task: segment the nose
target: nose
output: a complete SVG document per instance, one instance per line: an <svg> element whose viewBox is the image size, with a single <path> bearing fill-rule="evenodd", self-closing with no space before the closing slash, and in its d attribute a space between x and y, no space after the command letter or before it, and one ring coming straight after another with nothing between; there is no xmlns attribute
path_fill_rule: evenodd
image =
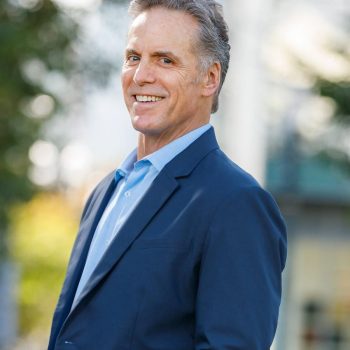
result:
<svg viewBox="0 0 350 350"><path fill-rule="evenodd" d="M142 86L142 85L154 83L156 79L154 70L149 62L143 61L141 60L138 65L137 68L134 73L133 80L137 85Z"/></svg>

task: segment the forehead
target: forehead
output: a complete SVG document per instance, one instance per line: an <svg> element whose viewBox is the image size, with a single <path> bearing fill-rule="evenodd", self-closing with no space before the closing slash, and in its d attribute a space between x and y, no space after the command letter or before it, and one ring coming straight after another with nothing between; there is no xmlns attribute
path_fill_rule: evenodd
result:
<svg viewBox="0 0 350 350"><path fill-rule="evenodd" d="M160 7L154 7L138 15L134 20L131 25L128 36L128 46L136 44L141 45L149 45L161 48L181 47L192 51L193 45L197 39L199 26L195 18L185 12L177 10L171 10Z"/></svg>

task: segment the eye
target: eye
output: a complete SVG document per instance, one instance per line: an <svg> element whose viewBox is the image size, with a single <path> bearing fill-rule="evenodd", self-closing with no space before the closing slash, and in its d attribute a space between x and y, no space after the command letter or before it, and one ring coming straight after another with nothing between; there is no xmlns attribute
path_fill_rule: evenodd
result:
<svg viewBox="0 0 350 350"><path fill-rule="evenodd" d="M133 63L138 61L141 59L136 55L129 55L128 57L127 55L126 61L130 63Z"/></svg>
<svg viewBox="0 0 350 350"><path fill-rule="evenodd" d="M161 60L161 62L167 65L172 64L172 60L167 57L162 57Z"/></svg>

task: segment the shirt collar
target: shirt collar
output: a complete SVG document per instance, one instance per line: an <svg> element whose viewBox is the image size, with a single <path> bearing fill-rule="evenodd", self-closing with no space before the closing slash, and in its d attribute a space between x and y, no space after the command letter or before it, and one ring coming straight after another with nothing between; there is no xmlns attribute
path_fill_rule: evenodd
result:
<svg viewBox="0 0 350 350"><path fill-rule="evenodd" d="M154 152L137 161L137 148L134 149L125 159L115 173L115 180L117 181L123 177L127 177L134 168L136 166L139 164L148 163L152 164L159 173L164 167L167 164L180 153L185 149L205 132L211 128L211 124L208 123L178 138Z"/></svg>
<svg viewBox="0 0 350 350"><path fill-rule="evenodd" d="M118 181L120 178L125 177L133 170L133 167L135 163L137 160L137 149L135 148L124 160L118 169L116 170L115 175L115 181Z"/></svg>
<svg viewBox="0 0 350 350"><path fill-rule="evenodd" d="M164 167L169 162L185 149L200 136L212 126L209 123L192 131L178 138L154 152L143 158L143 160L148 159L151 163L155 167L159 173Z"/></svg>
<svg viewBox="0 0 350 350"><path fill-rule="evenodd" d="M137 160L137 148L135 148L124 160L115 173L115 181L118 182L120 178L126 177L127 178L132 171L136 168L145 166L151 164L151 163L146 157L138 161Z"/></svg>

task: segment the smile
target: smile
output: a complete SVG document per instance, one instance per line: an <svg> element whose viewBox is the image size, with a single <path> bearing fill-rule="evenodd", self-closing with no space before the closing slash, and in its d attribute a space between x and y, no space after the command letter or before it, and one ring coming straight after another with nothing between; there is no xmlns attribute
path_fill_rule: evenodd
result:
<svg viewBox="0 0 350 350"><path fill-rule="evenodd" d="M140 95L135 95L135 97L136 101L141 102L155 102L160 101L164 98L158 96L154 96Z"/></svg>

